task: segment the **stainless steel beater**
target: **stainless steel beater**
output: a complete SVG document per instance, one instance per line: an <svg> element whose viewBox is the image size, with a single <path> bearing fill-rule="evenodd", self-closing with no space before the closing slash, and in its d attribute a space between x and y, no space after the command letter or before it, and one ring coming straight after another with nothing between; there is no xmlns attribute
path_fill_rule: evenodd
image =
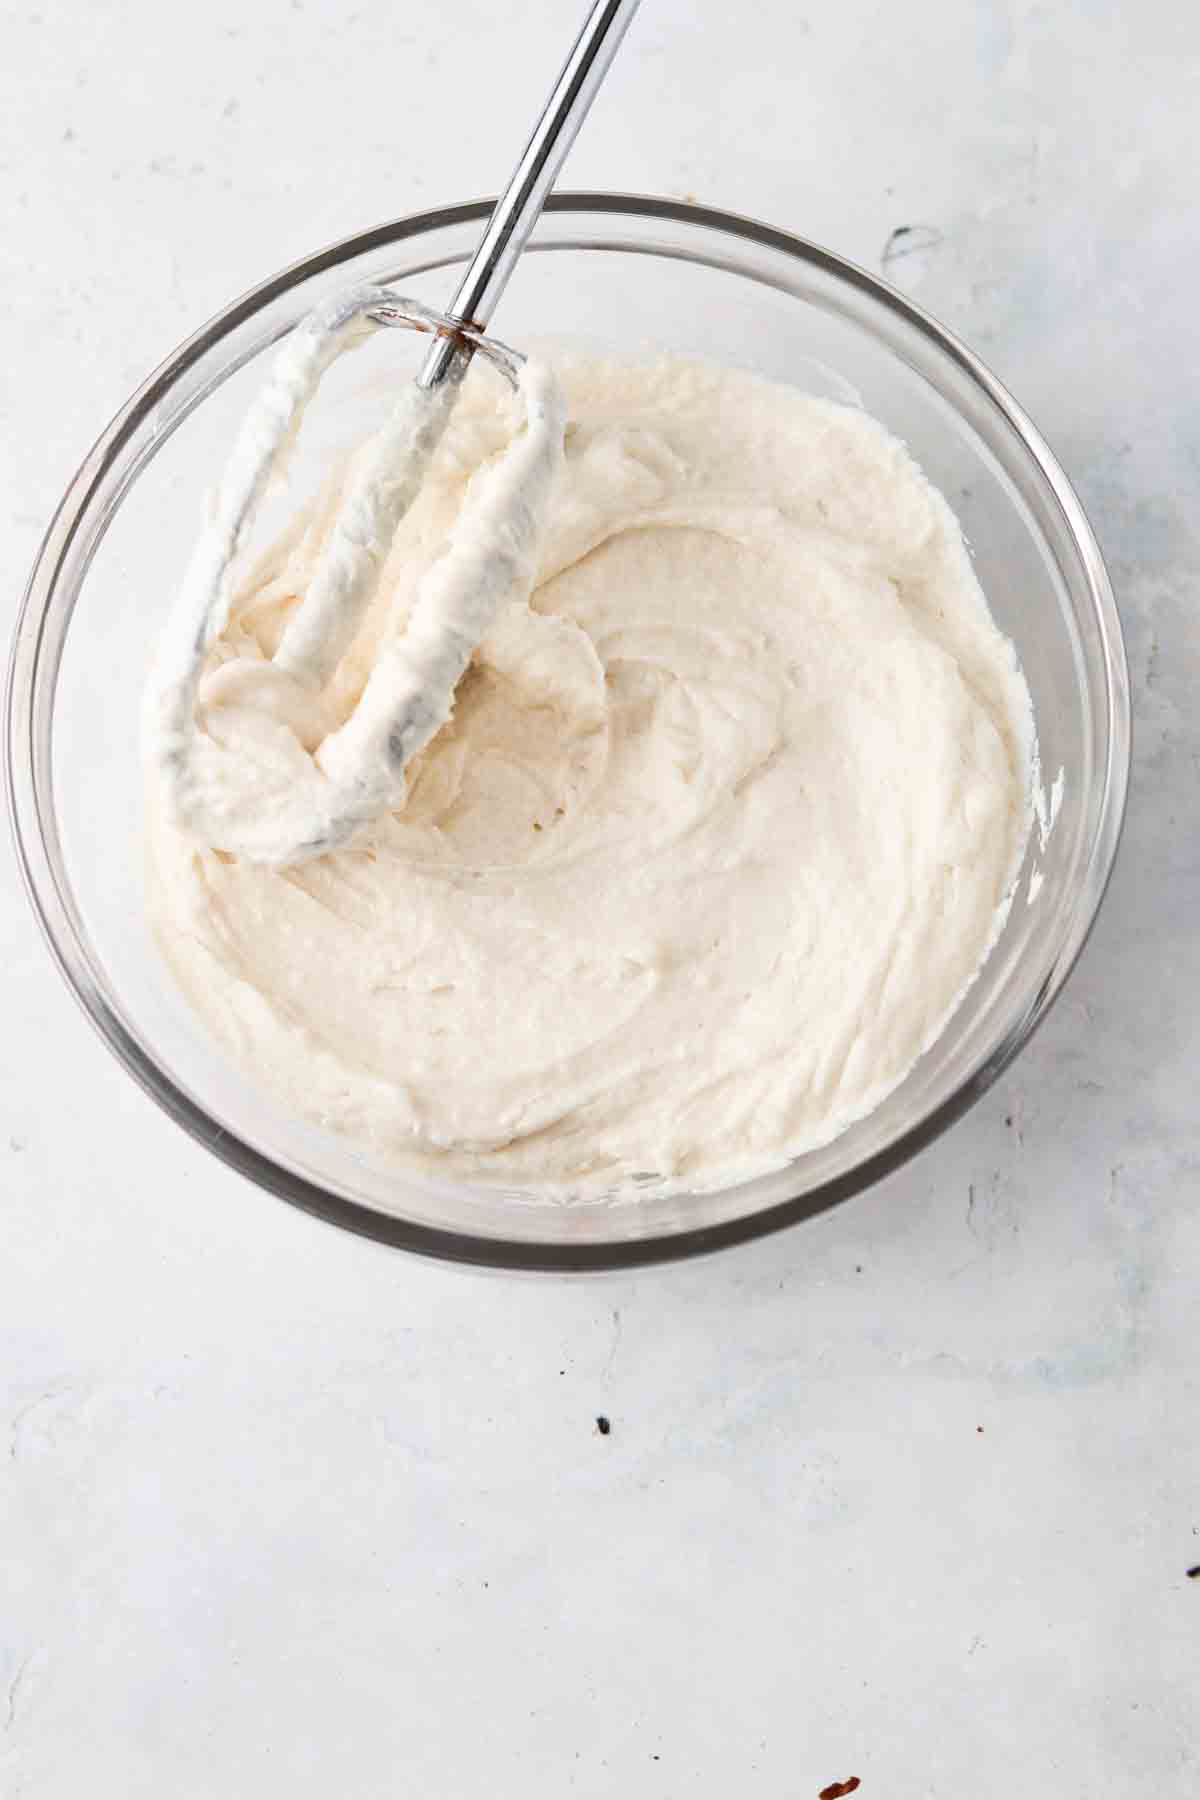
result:
<svg viewBox="0 0 1200 1800"><path fill-rule="evenodd" d="M401 327L433 334L434 341L412 387L406 390L349 492L308 586L267 669L272 681L304 696L322 690L358 629L399 523L416 498L471 359L479 352L499 370L524 400L528 432L553 430L553 397L525 382L525 359L484 332L639 1L595 0L446 313L380 286L365 285L340 294L299 323L278 355L269 383L246 419L208 525L198 542L165 636L148 696L145 737L162 776L164 798L177 823L214 846L256 860L282 864L310 859L340 845L399 798L403 768L428 742L447 716L431 689L452 692L486 626L486 606L461 610L459 626L434 644L433 611L419 593L405 638L413 640L406 669L394 653L390 670L375 669L350 720L322 741L292 811L264 801L269 817L236 816L211 775L212 750L196 722L196 700L210 650L227 625L233 601L232 568L272 477L281 467L322 376L337 357L378 327ZM490 596L527 571L533 548L533 526L549 486L545 465L517 443L506 489L511 517L485 495L475 505L473 548L451 547L460 584L474 572Z"/></svg>

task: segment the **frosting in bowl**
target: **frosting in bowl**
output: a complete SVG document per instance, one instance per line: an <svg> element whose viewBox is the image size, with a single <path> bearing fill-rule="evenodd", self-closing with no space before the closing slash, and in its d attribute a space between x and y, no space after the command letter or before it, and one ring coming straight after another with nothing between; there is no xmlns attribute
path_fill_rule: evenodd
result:
<svg viewBox="0 0 1200 1800"><path fill-rule="evenodd" d="M160 944L186 995L232 1053L300 1115L355 1139L365 1152L450 1178L581 1196L652 1179L698 1189L741 1179L828 1141L894 1089L954 1010L1001 928L1029 827L1033 726L1028 692L1011 647L991 618L953 514L901 445L864 413L711 364L579 359L555 365L566 404L565 442L531 588L508 594L458 686L452 715L407 770L402 800L343 847L294 867L275 868L196 840L164 806L160 779L149 770L150 910ZM304 753L346 722L459 517L470 477L503 454L516 428L511 398L483 371L468 378L415 505L399 527L369 612L308 717L284 721ZM222 690L222 667L273 656L300 601L353 470L340 470L321 499L239 585L201 687L196 719L215 744L246 730L246 695Z"/></svg>

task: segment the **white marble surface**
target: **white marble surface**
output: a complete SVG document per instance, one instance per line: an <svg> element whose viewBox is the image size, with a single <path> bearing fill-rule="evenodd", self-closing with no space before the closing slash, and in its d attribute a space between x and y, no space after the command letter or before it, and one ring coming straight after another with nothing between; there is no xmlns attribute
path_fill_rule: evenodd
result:
<svg viewBox="0 0 1200 1800"><path fill-rule="evenodd" d="M728 6L649 0L571 163L570 182L687 194L793 226L877 269L894 227L924 226L888 271L977 345L1045 428L1094 513L1127 623L1138 710L1136 769L1124 855L1098 932L1054 1017L990 1100L898 1178L813 1224L711 1261L617 1280L508 1280L426 1265L337 1234L245 1186L160 1117L90 1035L37 942L8 856L0 860L0 1792L11 1800L210 1800L210 1796L755 1796L799 1800L854 1774L863 1800L1155 1795L1180 1800L1200 1792L1200 1526L1198 984L1200 973L1197 284L1200 25L1180 0L918 0L906 7L759 0L752 29ZM145 370L232 293L315 246L394 213L489 190L502 173L577 14L577 5L229 0L179 10L140 0L0 6L1 623L7 623L39 532L79 453Z"/></svg>

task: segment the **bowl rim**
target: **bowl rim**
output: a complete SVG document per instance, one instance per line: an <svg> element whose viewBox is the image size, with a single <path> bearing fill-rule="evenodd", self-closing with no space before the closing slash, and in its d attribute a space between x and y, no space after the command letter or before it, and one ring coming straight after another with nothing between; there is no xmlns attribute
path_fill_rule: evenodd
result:
<svg viewBox="0 0 1200 1800"><path fill-rule="evenodd" d="M59 565L88 510L96 485L118 451L180 375L232 330L300 283L356 257L452 225L487 219L495 200L483 198L408 214L342 239L289 265L239 296L190 335L149 374L96 440L66 488L39 548L17 616L4 695L4 767L7 807L21 879L52 958L93 1028L143 1090L197 1141L260 1188L341 1229L432 1258L513 1271L577 1272L621 1269L688 1258L766 1235L824 1212L903 1166L981 1098L1029 1039L1047 1014L1089 938L1111 877L1124 821L1130 772L1132 720L1126 652L1112 585L1095 535L1067 476L1030 417L968 346L911 299L855 263L791 232L733 212L663 197L604 191L565 191L550 195L545 212L615 215L698 226L789 255L884 305L949 358L1008 422L1055 499L1085 571L1100 630L1110 717L1101 801L1072 931L1030 1008L941 1104L879 1151L809 1193L770 1204L736 1219L609 1244L494 1237L398 1218L332 1192L267 1156L212 1119L139 1045L94 979L55 874L41 828L33 735L33 685Z"/></svg>

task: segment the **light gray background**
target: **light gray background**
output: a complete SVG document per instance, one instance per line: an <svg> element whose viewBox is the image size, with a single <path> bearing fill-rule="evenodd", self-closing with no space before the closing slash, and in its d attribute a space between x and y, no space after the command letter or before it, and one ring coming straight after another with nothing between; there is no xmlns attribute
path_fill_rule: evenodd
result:
<svg viewBox="0 0 1200 1800"><path fill-rule="evenodd" d="M1130 819L1117 878L1093 943L1050 1023L990 1099L904 1174L817 1222L709 1262L615 1280L507 1280L422 1264L340 1235L259 1194L202 1153L152 1108L86 1030L37 941L7 853L0 870L0 1792L12 1800L209 1800L210 1796L797 1797L857 1773L863 1800L1197 1794L1200 1738L1200 1480L1198 1130L1200 889L1197 577L1200 24L1183 0L915 0L724 5L648 0L571 162L567 182L696 196L812 235L876 270L895 227L914 226L886 272L976 345L1040 422L1078 484L1109 556L1128 633L1139 723ZM495 189L575 25L575 0L447 4L35 2L0 7L0 621L6 628L42 527L79 454L145 371L232 294L313 247L394 214Z"/></svg>

